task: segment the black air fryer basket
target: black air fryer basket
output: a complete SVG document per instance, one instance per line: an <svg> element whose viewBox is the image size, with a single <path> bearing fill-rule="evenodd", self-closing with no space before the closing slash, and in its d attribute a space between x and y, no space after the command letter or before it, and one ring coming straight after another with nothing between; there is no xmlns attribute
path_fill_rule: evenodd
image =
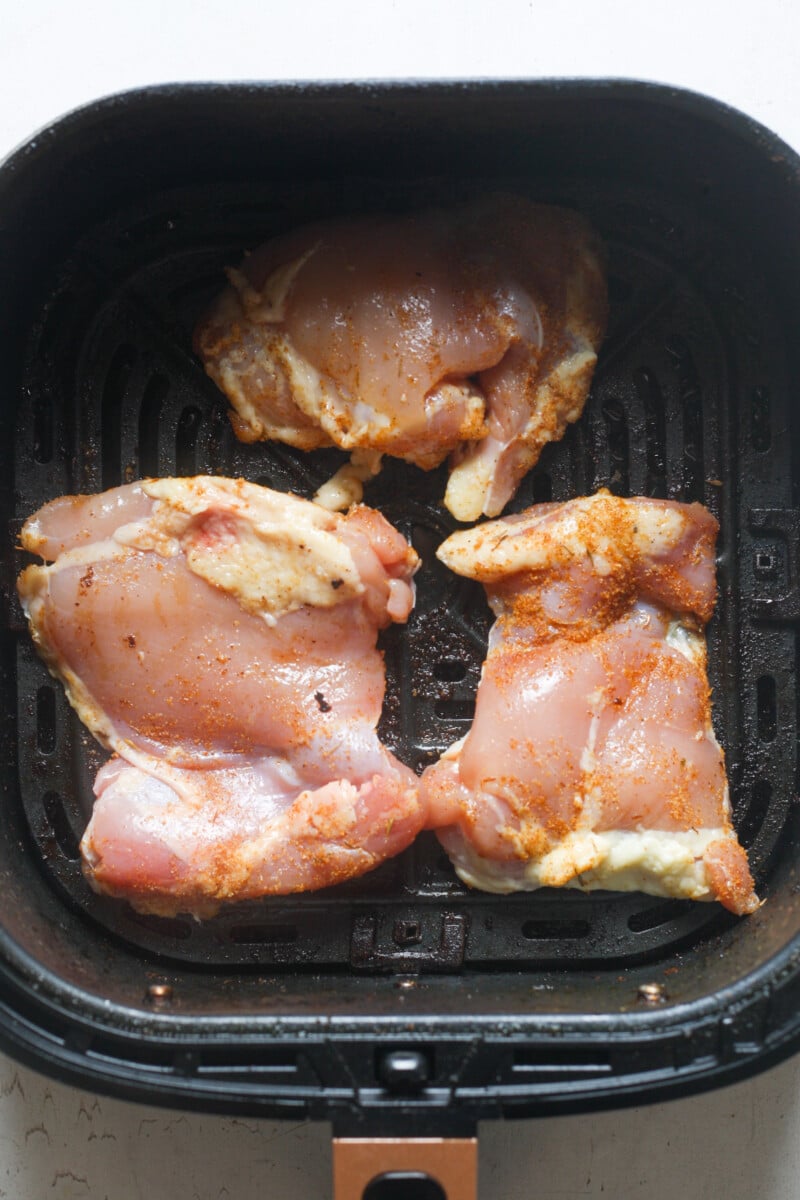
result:
<svg viewBox="0 0 800 1200"><path fill-rule="evenodd" d="M720 1084L770 1065L795 1049L800 1028L797 767L800 481L796 368L800 331L800 162L782 143L741 115L696 95L634 83L545 82L408 85L167 87L131 93L86 108L43 131L0 169L0 368L4 579L0 977L0 1037L21 1060L76 1083L137 1100L276 1117L331 1119L341 1135L470 1134L478 1118L531 1115L648 1100ZM765 905L742 921L713 906L633 895L544 891L498 898L462 887L431 835L368 877L326 892L239 905L206 923L144 916L91 892L81 876L77 849L101 755L32 649L13 588L22 558L13 549L22 519L59 493L96 491L146 475L222 473L309 495L345 456L236 442L220 395L191 353L192 324L244 250L307 219L457 199L489 190L510 190L584 211L609 248L611 320L586 413L528 476L512 507L596 490L703 501L721 521L718 609L709 636L715 724L726 751L736 823ZM365 495L411 538L424 559L414 616L384 639L389 678L382 735L405 761L420 769L467 729L490 619L481 588L448 575L432 555L454 524L439 503L444 479L392 461Z"/></svg>

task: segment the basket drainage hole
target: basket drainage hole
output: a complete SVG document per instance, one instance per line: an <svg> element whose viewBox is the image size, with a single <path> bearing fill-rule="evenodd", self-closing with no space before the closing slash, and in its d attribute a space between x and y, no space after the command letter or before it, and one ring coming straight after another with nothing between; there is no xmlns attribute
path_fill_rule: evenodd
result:
<svg viewBox="0 0 800 1200"><path fill-rule="evenodd" d="M122 479L121 448L122 426L122 415L125 408L127 391L138 360L138 353L134 347L126 343L117 347L110 362L103 386L101 402L101 470L102 486L104 490L119 485Z"/></svg>
<svg viewBox="0 0 800 1200"><path fill-rule="evenodd" d="M775 679L771 676L760 676L757 682L757 729L760 740L768 743L774 741L777 733L777 708Z"/></svg>
<svg viewBox="0 0 800 1200"><path fill-rule="evenodd" d="M399 920L395 922L393 930L393 939L395 943L400 946L413 945L419 943L422 938L421 924L417 921L403 920Z"/></svg>
<svg viewBox="0 0 800 1200"><path fill-rule="evenodd" d="M468 669L464 663L454 659L444 659L434 663L433 674L437 680L443 682L461 682L465 677Z"/></svg>
<svg viewBox="0 0 800 1200"><path fill-rule="evenodd" d="M362 1194L362 1200L447 1200L447 1196L440 1184L429 1176L420 1172L398 1171L385 1173L372 1180Z"/></svg>
<svg viewBox="0 0 800 1200"><path fill-rule="evenodd" d="M778 562L776 555L770 552L764 551L760 551L755 554L754 565L755 574L760 579L769 580L776 579Z"/></svg>
<svg viewBox="0 0 800 1200"><path fill-rule="evenodd" d="M532 919L523 923L521 931L523 936L529 940L545 940L565 938L580 938L586 936L590 931L591 926L589 920L579 919Z"/></svg>
<svg viewBox="0 0 800 1200"><path fill-rule="evenodd" d="M192 926L190 922L179 918L166 917L153 914L132 913L131 918L136 925L152 933L162 937L183 941L189 939L192 935Z"/></svg>
<svg viewBox="0 0 800 1200"><path fill-rule="evenodd" d="M626 495L629 489L629 440L627 422L624 406L618 398L610 398L603 405L602 412L606 424L609 452L612 469L609 489L617 494Z"/></svg>
<svg viewBox="0 0 800 1200"><path fill-rule="evenodd" d="M197 444L199 432L202 421L202 413L196 406L190 406L183 410L178 422L176 430L176 471L179 476L190 476L197 473Z"/></svg>
<svg viewBox="0 0 800 1200"><path fill-rule="evenodd" d="M687 910L686 902L676 901L671 901L654 906L633 914L628 918L628 928L635 933L640 933L657 929L675 919Z"/></svg>
<svg viewBox="0 0 800 1200"><path fill-rule="evenodd" d="M292 925L262 924L251 924L249 925L234 926L229 933L230 940L236 944L285 944L295 942L298 937L298 928Z"/></svg>
<svg viewBox="0 0 800 1200"><path fill-rule="evenodd" d="M47 791L43 798L43 806L45 814L57 843L65 857L72 861L77 861L80 857L79 845L64 807L62 797L56 791Z"/></svg>
<svg viewBox="0 0 800 1200"><path fill-rule="evenodd" d="M736 824L740 843L746 850L751 846L767 815L772 797L772 786L768 780L763 779L755 781L752 788L750 804L742 820Z"/></svg>
<svg viewBox="0 0 800 1200"><path fill-rule="evenodd" d="M645 416L646 495L665 498L667 494L666 477L666 436L665 399L659 383L653 374L645 368L639 368L634 374L634 383Z"/></svg>
<svg viewBox="0 0 800 1200"><path fill-rule="evenodd" d="M139 461L140 471L143 476L157 476L159 472L159 426L164 403L170 391L170 384L168 379L160 373L156 373L149 378L144 391L139 416Z"/></svg>

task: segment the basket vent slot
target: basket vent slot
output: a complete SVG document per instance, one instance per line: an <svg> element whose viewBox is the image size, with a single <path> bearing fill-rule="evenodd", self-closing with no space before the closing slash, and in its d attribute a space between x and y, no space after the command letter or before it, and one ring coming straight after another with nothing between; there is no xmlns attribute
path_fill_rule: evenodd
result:
<svg viewBox="0 0 800 1200"><path fill-rule="evenodd" d="M159 475L159 422L164 402L170 390L169 380L161 374L155 374L149 379L144 391L139 419L139 456L140 472L143 477Z"/></svg>
<svg viewBox="0 0 800 1200"><path fill-rule="evenodd" d="M617 398L611 398L604 403L602 411L606 423L611 471L608 488L614 493L620 495L627 495L629 491L629 443L628 426L623 404Z"/></svg>
<svg viewBox="0 0 800 1200"><path fill-rule="evenodd" d="M667 344L667 350L674 358L678 374L683 426L683 489L681 500L686 501L703 501L705 491L704 476L703 413L704 400L701 383L694 360L687 344L683 338L675 337Z"/></svg>
<svg viewBox="0 0 800 1200"><path fill-rule="evenodd" d="M635 933L647 932L659 928L680 917L687 911L687 905L680 901L669 901L632 914L629 918L627 923L630 930Z"/></svg>
<svg viewBox="0 0 800 1200"><path fill-rule="evenodd" d="M122 474L120 457L121 451L122 416L126 392L138 357L136 350L128 344L118 346L111 360L103 389L101 405L101 442L102 488L107 489L121 484Z"/></svg>
<svg viewBox="0 0 800 1200"><path fill-rule="evenodd" d="M168 939L175 939L184 941L191 937L193 927L189 921L174 918L159 916L152 914L143 914L133 912L131 918L135 924L148 931Z"/></svg>
<svg viewBox="0 0 800 1200"><path fill-rule="evenodd" d="M298 929L295 925L267 924L250 924L231 927L229 934L230 940L236 944L289 944L295 942L298 937Z"/></svg>
<svg viewBox="0 0 800 1200"><path fill-rule="evenodd" d="M45 814L57 843L65 857L72 861L77 861L80 857L79 845L64 807L63 800L60 794L55 791L47 791L43 798L43 806Z"/></svg>
<svg viewBox="0 0 800 1200"><path fill-rule="evenodd" d="M202 414L196 406L191 406L184 409L178 421L176 433L176 473L180 476L191 476L198 473L197 456L197 446L198 436L202 420Z"/></svg>
<svg viewBox="0 0 800 1200"><path fill-rule="evenodd" d="M666 498L666 450L665 403L663 394L653 374L644 367L635 372L634 381L645 416L646 446L645 454L646 462L646 481L645 490L647 495L658 498Z"/></svg>

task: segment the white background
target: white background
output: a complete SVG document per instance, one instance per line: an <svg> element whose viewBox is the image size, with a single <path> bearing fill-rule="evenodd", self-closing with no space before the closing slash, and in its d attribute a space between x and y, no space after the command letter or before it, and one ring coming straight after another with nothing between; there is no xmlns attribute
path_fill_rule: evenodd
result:
<svg viewBox="0 0 800 1200"><path fill-rule="evenodd" d="M749 112L800 150L800 9L793 0L639 0L493 0L446 3L433 0L280 0L126 0L0 0L0 156L68 109L102 95L147 83L187 80L470 77L623 76L657 80L705 92ZM46 1080L0 1057L0 1195L17 1200L161 1200L325 1200L330 1194L328 1129L169 1113L96 1097ZM481 1127L481 1200L564 1200L602 1196L615 1200L644 1196L651 1200L796 1200L800 1195L800 1059L751 1081L707 1096L618 1113Z"/></svg>

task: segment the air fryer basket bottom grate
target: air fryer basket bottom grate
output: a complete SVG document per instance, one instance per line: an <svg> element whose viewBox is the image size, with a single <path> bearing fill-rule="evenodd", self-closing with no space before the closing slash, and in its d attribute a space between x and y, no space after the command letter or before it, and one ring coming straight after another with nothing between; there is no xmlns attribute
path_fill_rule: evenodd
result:
<svg viewBox="0 0 800 1200"><path fill-rule="evenodd" d="M703 501L721 521L718 611L708 633L716 728L727 755L735 820L757 876L765 876L795 792L796 705L794 616L793 501L781 355L770 354L774 302L751 267L742 271L742 246L701 215L638 186L572 179L508 182L506 187L586 211L610 247L611 323L586 412L526 479L511 509L609 487L613 492ZM469 189L450 180L400 185L368 179L303 186L213 185L162 194L91 230L57 268L30 337L15 447L16 523L57 494L100 490L147 475L230 474L308 496L344 458L333 450L305 456L280 445L242 446L231 433L224 401L190 352L192 324L220 284L223 269L268 236L315 216L457 197ZM77 845L91 805L91 784L103 755L80 725L33 649L17 613L18 762L22 805L42 869L56 890L108 933L151 955L226 969L239 965L405 972L557 965L624 965L658 958L728 923L718 907L630 895L546 891L497 898L463 888L431 834L369 876L318 895L272 898L232 907L205 923L144 916L92 893L81 876ZM445 477L389 461L365 496L410 538L423 558L416 609L407 627L384 635L388 685L381 734L402 759L419 770L467 730L491 618L480 586L450 576L434 559L434 549L454 526L441 504Z"/></svg>

